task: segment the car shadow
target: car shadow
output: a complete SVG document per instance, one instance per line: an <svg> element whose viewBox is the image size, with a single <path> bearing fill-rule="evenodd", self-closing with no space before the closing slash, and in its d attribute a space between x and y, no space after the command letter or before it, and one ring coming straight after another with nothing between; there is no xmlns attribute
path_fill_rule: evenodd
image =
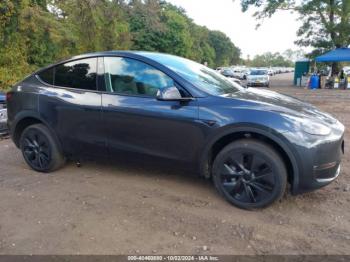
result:
<svg viewBox="0 0 350 262"><path fill-rule="evenodd" d="M113 170L124 173L131 174L129 175L135 174L150 177L166 177L172 180L173 179L178 181L179 179L184 182L200 184L204 186L212 186L211 179L207 179L201 176L195 164L187 163L156 157L131 153L120 153L108 158L100 158L86 156L82 157L78 160L70 160L70 162L74 163L77 167L84 168L85 165L89 165L92 163L99 168L107 169L113 171Z"/></svg>

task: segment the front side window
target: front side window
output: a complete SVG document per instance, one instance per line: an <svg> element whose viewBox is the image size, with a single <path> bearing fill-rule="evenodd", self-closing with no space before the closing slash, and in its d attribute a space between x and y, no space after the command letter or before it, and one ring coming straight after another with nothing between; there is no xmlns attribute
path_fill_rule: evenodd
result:
<svg viewBox="0 0 350 262"><path fill-rule="evenodd" d="M105 69L105 77L106 89L108 92L131 95L150 96L156 96L158 89L162 89L167 87L171 87L175 85L173 80L162 72L149 65L133 59L118 57L104 57Z"/></svg>
<svg viewBox="0 0 350 262"><path fill-rule="evenodd" d="M58 65L55 69L54 81L54 85L57 86L72 88L77 89L92 90L96 90L97 65L97 58L89 58Z"/></svg>
<svg viewBox="0 0 350 262"><path fill-rule="evenodd" d="M220 95L232 93L239 91L244 88L238 85L232 82L222 75L215 71L205 66L184 58L179 57L170 55L155 53L141 52L141 54L158 62L162 64L172 70L204 92L214 95Z"/></svg>

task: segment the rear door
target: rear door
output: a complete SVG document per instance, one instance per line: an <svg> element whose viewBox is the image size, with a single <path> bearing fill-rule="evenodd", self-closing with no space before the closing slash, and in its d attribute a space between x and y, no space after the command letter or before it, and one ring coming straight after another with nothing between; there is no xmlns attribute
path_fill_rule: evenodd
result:
<svg viewBox="0 0 350 262"><path fill-rule="evenodd" d="M57 134L66 153L70 153L76 155L86 154L93 155L106 153L105 140L101 131L102 127L101 119L101 93L97 91L98 71L98 58L86 58L62 64L43 72L38 77L43 81L52 85L47 85L42 90L40 100L40 112L42 116L54 129Z"/></svg>
<svg viewBox="0 0 350 262"><path fill-rule="evenodd" d="M196 100L184 103L176 101L160 101L156 99L158 89L177 85L174 80L159 70L141 61L129 58L115 57L104 57L106 92L102 95L103 118L104 125L106 128L105 132L109 150L112 154L124 151L134 152L189 162L193 161L195 156L198 145L201 130L197 121L198 111L198 106ZM181 87L177 86L181 93L185 95L185 91Z"/></svg>

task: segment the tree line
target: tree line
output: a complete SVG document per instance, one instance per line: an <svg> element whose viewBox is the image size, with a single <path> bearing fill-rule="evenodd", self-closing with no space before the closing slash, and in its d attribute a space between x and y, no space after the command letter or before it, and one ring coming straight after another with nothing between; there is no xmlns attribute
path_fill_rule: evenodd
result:
<svg viewBox="0 0 350 262"><path fill-rule="evenodd" d="M294 65L293 59L294 59L293 54L289 54L289 53L294 51L288 50L283 54L276 52L277 53L267 52L259 55L255 55L253 59L249 59L249 58L243 61L244 64L251 67L293 67Z"/></svg>
<svg viewBox="0 0 350 262"><path fill-rule="evenodd" d="M82 53L107 50L142 50L169 53L189 58L202 63L207 63L211 67L222 66L236 64L240 61L240 49L233 44L229 37L219 31L212 31L205 27L197 25L186 14L184 10L165 1L159 0L8 0L1 0L0 5L0 89L5 90L22 78L36 69L65 58Z"/></svg>

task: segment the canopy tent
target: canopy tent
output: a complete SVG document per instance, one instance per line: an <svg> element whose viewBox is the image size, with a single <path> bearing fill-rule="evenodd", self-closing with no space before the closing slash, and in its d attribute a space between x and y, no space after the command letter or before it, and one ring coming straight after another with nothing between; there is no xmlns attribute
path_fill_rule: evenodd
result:
<svg viewBox="0 0 350 262"><path fill-rule="evenodd" d="M316 62L350 62L350 48L338 48L336 49L331 51L320 56L315 59Z"/></svg>

